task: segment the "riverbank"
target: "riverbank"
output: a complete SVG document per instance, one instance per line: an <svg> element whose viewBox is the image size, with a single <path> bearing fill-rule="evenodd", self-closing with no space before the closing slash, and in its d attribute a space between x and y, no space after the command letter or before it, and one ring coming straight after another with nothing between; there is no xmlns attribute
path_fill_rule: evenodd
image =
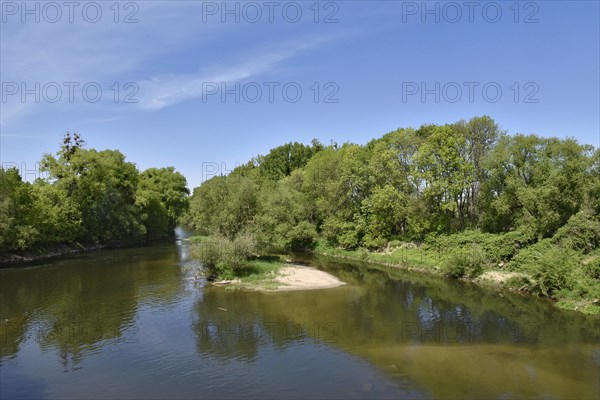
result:
<svg viewBox="0 0 600 400"><path fill-rule="evenodd" d="M301 265L281 262L253 261L249 263L248 272L246 275L230 280L223 280L212 282L216 286L225 286L232 289L241 289L257 291L287 291L314 290L332 288L344 285L346 284L334 276L318 269Z"/></svg>
<svg viewBox="0 0 600 400"><path fill-rule="evenodd" d="M58 245L54 245L33 250L18 252L14 252L0 255L0 267L6 267L17 266L21 264L26 264L34 262L43 261L79 254L94 253L102 251L106 251L108 247L104 245L89 245L89 246L70 244L62 244Z"/></svg>
<svg viewBox="0 0 600 400"><path fill-rule="evenodd" d="M119 251L123 249L146 246L156 243L166 242L170 240L174 240L175 236L165 238L135 242L109 245L103 244L84 245L79 243L75 244L59 244L41 247L35 250L8 253L4 254L0 254L0 268L16 267L42 261L55 260L65 257L76 256L80 256L102 252L113 252L115 260L119 258Z"/></svg>
<svg viewBox="0 0 600 400"><path fill-rule="evenodd" d="M453 275L449 266L452 261L448 252L438 251L411 243L404 243L396 248L389 248L383 251L351 250L329 247L320 242L312 252L316 254L339 260L346 260L357 261L437 276L455 279L468 282L492 289L502 289L527 295L536 296L530 289L534 285L538 285L543 277L533 276L525 272L510 271L502 268L506 264L500 263L495 266L487 265L477 272L472 274L466 273L461 276ZM578 298L572 291L564 290L558 292L556 296L539 296L550 298L557 307L593 315L600 314L600 303L593 292ZM466 255L467 259L472 255Z"/></svg>

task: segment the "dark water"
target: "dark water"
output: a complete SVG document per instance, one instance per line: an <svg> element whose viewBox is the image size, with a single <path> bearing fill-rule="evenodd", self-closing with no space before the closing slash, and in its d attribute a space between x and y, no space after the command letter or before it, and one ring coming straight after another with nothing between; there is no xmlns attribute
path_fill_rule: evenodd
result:
<svg viewBox="0 0 600 400"><path fill-rule="evenodd" d="M556 310L547 302L504 293L492 293L473 286L387 269L347 263L341 264L318 258L303 260L333 274L349 284L342 287L316 291L265 293L236 291L207 286L195 278L198 266L188 260L185 244L164 244L150 247L90 254L30 267L0 270L0 397L5 398L414 398L598 398L600 394L599 318Z"/></svg>

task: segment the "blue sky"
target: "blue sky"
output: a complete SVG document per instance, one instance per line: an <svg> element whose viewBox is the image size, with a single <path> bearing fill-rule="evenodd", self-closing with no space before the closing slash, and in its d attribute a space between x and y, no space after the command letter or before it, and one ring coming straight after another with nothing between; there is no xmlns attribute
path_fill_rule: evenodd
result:
<svg viewBox="0 0 600 400"><path fill-rule="evenodd" d="M425 123L447 123L487 113L510 133L535 133L545 136L576 137L580 142L600 146L600 42L600 13L598 1L478 2L339 1L253 2L148 1L122 2L116 8L113 1L78 2L70 9L62 3L1 1L0 71L2 84L0 157L4 166L19 165L29 179L43 152L55 152L65 131L81 133L90 147L119 149L141 169L173 165L186 176L191 189L214 171L225 172L272 147L291 141L353 142L362 143L399 127L418 126Z"/></svg>

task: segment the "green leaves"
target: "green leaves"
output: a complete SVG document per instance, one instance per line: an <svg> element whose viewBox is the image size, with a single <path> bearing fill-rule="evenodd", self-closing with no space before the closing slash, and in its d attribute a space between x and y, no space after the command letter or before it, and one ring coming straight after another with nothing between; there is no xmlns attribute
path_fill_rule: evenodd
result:
<svg viewBox="0 0 600 400"><path fill-rule="evenodd" d="M576 143L573 139L542 138L534 135L516 135L512 137L506 136L502 138L485 163L490 178L483 185L482 217L483 227L487 230L497 232L523 227L532 230L537 237L549 237L573 215L579 211L586 203L594 203L588 195L598 182L591 169L592 161L590 148Z"/></svg>
<svg viewBox="0 0 600 400"><path fill-rule="evenodd" d="M227 177L219 176L206 181L198 188L194 190L190 206L190 219L194 227L202 233L217 234L224 236L232 240L240 233L251 225L257 212L259 186L249 178L238 176Z"/></svg>
<svg viewBox="0 0 600 400"><path fill-rule="evenodd" d="M398 129L362 146L354 144L323 146L315 142L311 147L296 143L280 146L237 169L228 177L215 178L204 183L193 197L193 208L190 217L198 229L233 237L240 231L251 229L267 241L290 246L289 232L303 220L309 223L332 244L347 248L364 247L377 250L391 239L422 240L429 234L446 234L479 228L487 232L508 232L517 230L535 239L551 236L584 206L600 211L600 153L571 139L544 138L533 135L507 136L489 116L483 116L447 125L424 125L417 129ZM242 179L238 189L230 179ZM252 190L259 192L258 198L252 195Z"/></svg>
<svg viewBox="0 0 600 400"><path fill-rule="evenodd" d="M189 206L189 192L186 179L181 173L175 171L175 167L167 167L165 168L150 168L144 171L139 175L138 196L152 197L157 199L165 209L167 217L167 225L166 229L172 231L176 226L180 217L186 212Z"/></svg>
<svg viewBox="0 0 600 400"><path fill-rule="evenodd" d="M190 248L191 256L201 261L205 268L205 273L209 279L230 279L240 276L248 266L248 261L254 257L258 247L257 243L253 237L249 235L240 235L233 241L220 237L206 237L193 243Z"/></svg>
<svg viewBox="0 0 600 400"><path fill-rule="evenodd" d="M485 259L482 251L476 247L468 250L464 249L456 250L452 250L446 261L444 262L443 267L444 272L450 277L459 278L465 277L468 278L474 278L481 274L483 270Z"/></svg>
<svg viewBox="0 0 600 400"><path fill-rule="evenodd" d="M2 229L0 240L3 253L18 250L31 250L37 246L80 243L89 244L118 244L133 243L146 239L153 239L170 235L178 219L187 208L188 194L185 178L171 167L160 169L149 169L140 175L135 164L127 161L122 153L116 150L83 149L85 143L80 136L67 134L57 155L45 154L41 163L43 172L47 173L47 179L38 179L32 184L21 180L17 170L0 170L0 225Z"/></svg>

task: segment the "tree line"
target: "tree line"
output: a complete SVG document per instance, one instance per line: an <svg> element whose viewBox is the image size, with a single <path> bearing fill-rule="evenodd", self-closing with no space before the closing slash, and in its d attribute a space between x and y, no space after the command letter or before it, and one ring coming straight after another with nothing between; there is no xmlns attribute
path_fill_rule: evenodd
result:
<svg viewBox="0 0 600 400"><path fill-rule="evenodd" d="M483 116L444 125L423 125L419 129L405 128L388 133L363 145L348 143L325 146L316 140L310 145L291 143L272 149L267 155L256 157L225 176L212 177L193 191L187 220L194 228L207 234L216 234L232 239L243 233L252 233L262 240L293 248L310 247L320 236L333 245L349 249L361 247L380 250L392 240L422 241L433 235L450 234L472 229L493 233L520 232L534 240L552 237L573 215L582 212L596 219L600 208L600 151L589 145L581 145L574 139L547 138L535 135L507 135L490 116Z"/></svg>
<svg viewBox="0 0 600 400"><path fill-rule="evenodd" d="M49 249L58 245L121 245L168 237L177 224L185 224L224 248L231 248L237 264L256 254L256 245L267 243L286 250L321 248L399 259L395 249L403 248L402 261L418 245L419 257L436 270L441 261L433 255L443 254L447 275L477 277L486 267L507 269L527 275L517 285L544 296L573 300L574 308L583 299L594 308L600 297L600 150L570 138L562 139L528 134L507 135L488 115L443 125L428 124L417 128L401 128L361 145L350 143L325 145L315 139L310 144L286 143L235 168L230 174L206 180L189 195L185 178L172 167L140 170L119 151L87 149L80 136L67 134L57 154L45 154L40 165L46 177L24 182L16 169L0 169L0 254ZM233 260L214 252L208 252L214 265L229 270Z"/></svg>
<svg viewBox="0 0 600 400"><path fill-rule="evenodd" d="M39 250L59 245L124 245L171 236L179 218L187 210L189 193L185 177L172 167L162 168L150 168L141 172L117 150L104 150L86 149L84 140L77 134L72 135L67 133L59 150L55 155L45 154L40 164L44 177L31 182L23 181L17 169L0 169L0 252L5 254L21 251Z"/></svg>
<svg viewBox="0 0 600 400"><path fill-rule="evenodd" d="M563 139L521 134L507 135L490 116L482 116L450 124L398 129L362 145L350 143L324 145L315 139L310 145L287 143L234 169L229 175L212 177L193 190L185 220L202 235L211 236L206 243L218 243L223 250L242 243L270 244L288 251L314 248L318 253L422 268L452 277L475 278L489 270L505 272L503 286L557 299L560 307L600 313L600 150L570 138ZM200 249L195 254L202 260L217 260L213 265L226 267L228 258L210 253L210 258Z"/></svg>

